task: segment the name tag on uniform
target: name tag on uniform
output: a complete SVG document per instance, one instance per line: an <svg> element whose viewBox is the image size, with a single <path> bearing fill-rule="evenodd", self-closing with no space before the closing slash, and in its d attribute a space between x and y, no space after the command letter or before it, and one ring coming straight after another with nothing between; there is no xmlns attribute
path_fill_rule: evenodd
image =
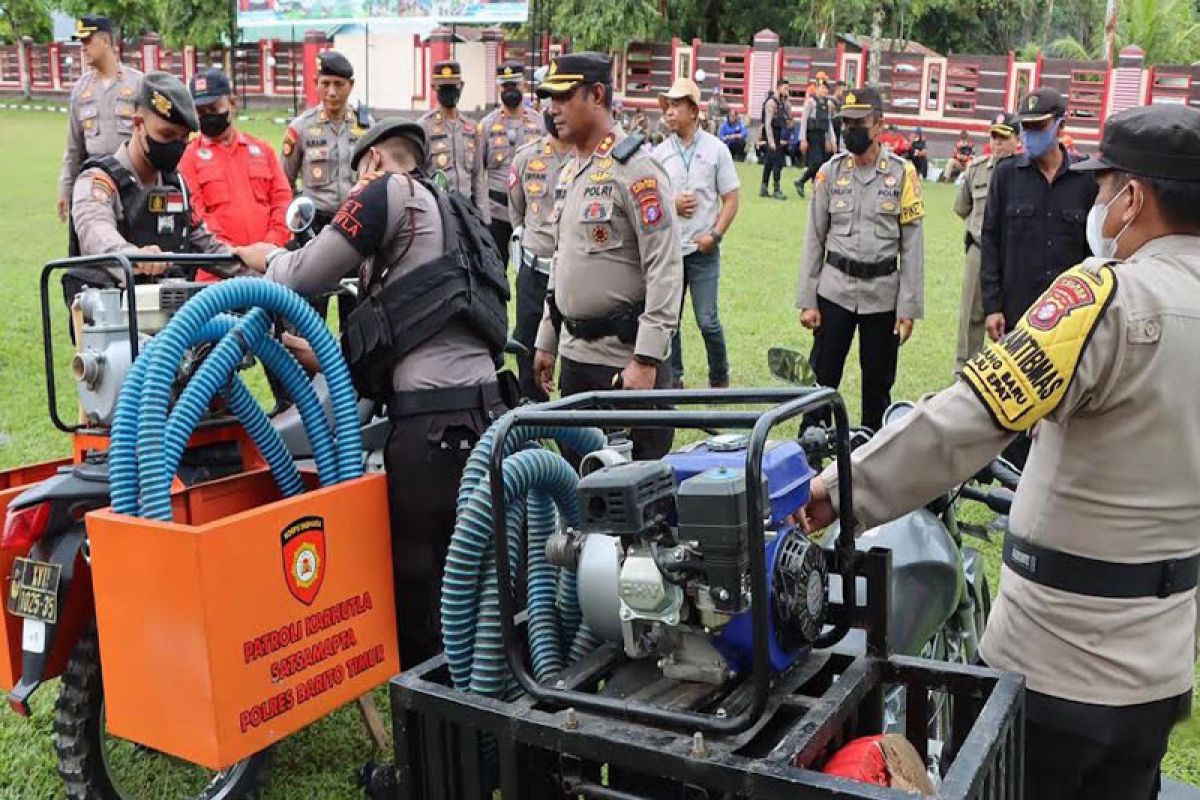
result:
<svg viewBox="0 0 1200 800"><path fill-rule="evenodd" d="M174 233L175 227L174 223L175 221L173 216L167 215L162 215L157 218L157 229L159 234L162 235Z"/></svg>

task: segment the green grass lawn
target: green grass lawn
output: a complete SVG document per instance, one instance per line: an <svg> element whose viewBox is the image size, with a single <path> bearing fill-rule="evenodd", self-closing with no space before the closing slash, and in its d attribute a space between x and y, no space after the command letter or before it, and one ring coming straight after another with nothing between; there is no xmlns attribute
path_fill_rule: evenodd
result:
<svg viewBox="0 0 1200 800"><path fill-rule="evenodd" d="M66 229L53 213L65 118L60 113L0 111L0 151L8 154L0 203L0 321L0 469L68 454L69 440L50 425L46 410L36 278L44 262L66 254ZM806 205L789 189L796 170L784 170L790 198L785 202L758 198L759 170L752 165L738 165L745 184L741 212L724 244L722 319L729 346L734 385L773 385L764 360L767 347L782 344L807 351L810 336L799 327L794 301L798 255L804 233ZM913 398L948 385L953 370L961 267L961 224L951 211L954 190L946 185L926 186L926 315L901 353L895 398ZM356 711L348 707L280 744L266 798L355 797L354 771L369 754L370 743ZM56 683L38 691L33 721L24 721L0 707L0 799L61 797L51 738L51 716ZM1200 724L1194 721L1177 729L1164 767L1170 776L1200 785ZM706 379L702 343L689 310L685 315L684 342L689 383ZM856 354L852 353L842 389L856 420L860 388ZM274 143L282 139L282 127L260 121L246 128ZM997 586L997 550L989 549L990 579Z"/></svg>

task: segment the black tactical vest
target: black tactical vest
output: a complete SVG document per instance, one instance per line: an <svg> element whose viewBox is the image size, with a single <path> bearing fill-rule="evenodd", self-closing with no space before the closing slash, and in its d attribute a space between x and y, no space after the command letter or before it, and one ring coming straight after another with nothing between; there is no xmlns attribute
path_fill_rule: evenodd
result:
<svg viewBox="0 0 1200 800"><path fill-rule="evenodd" d="M90 157L83 165L82 169L99 168L111 178L117 187L123 212L123 217L117 220L117 231L130 243L139 246L157 245L164 253L183 253L189 251L192 216L189 196L183 180L176 172L161 173L162 185L140 187L135 176L112 155ZM70 256L82 255L72 220L70 243Z"/></svg>
<svg viewBox="0 0 1200 800"><path fill-rule="evenodd" d="M816 132L823 138L829 129L830 121L830 106L828 98L814 97L814 116L809 122L807 128L808 135L811 136Z"/></svg>
<svg viewBox="0 0 1200 800"><path fill-rule="evenodd" d="M453 320L462 320L485 343L498 366L502 363L508 325L507 308L510 292L504 263L489 232L474 206L460 194L441 190L431 180L417 180L436 197L442 224L446 253L389 282L376 270L365 278L358 305L348 317L342 336L342 347L355 386L360 395L385 402L391 395L391 375L395 364L408 353L443 330Z"/></svg>
<svg viewBox="0 0 1200 800"><path fill-rule="evenodd" d="M774 116L770 119L770 124L773 130L780 134L785 129L789 118L789 113L787 105L787 98L779 96L775 93L769 93L764 101L761 115L765 125L767 118L767 104L771 99L776 99L776 107Z"/></svg>

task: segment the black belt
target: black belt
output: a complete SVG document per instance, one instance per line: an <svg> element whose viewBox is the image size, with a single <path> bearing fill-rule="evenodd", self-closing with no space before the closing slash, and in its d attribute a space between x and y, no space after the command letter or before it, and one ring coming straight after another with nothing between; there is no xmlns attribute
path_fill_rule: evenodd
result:
<svg viewBox="0 0 1200 800"><path fill-rule="evenodd" d="M896 257L873 263L862 262L850 259L840 254L830 251L826 257L826 263L851 277L862 279L870 279L887 276L897 271Z"/></svg>
<svg viewBox="0 0 1200 800"><path fill-rule="evenodd" d="M644 310L644 305L635 306L624 304L611 314L605 317L587 319L563 318L563 324L573 337L587 341L592 341L615 335L623 344L634 344L637 336L638 319Z"/></svg>
<svg viewBox="0 0 1200 800"><path fill-rule="evenodd" d="M1005 537L1003 559L1006 566L1021 576L1038 584L1077 594L1100 597L1128 599L1148 597L1165 598L1174 594L1195 589L1200 575L1200 554L1186 558L1142 563L1123 563L1103 561L1045 548L1010 534Z"/></svg>
<svg viewBox="0 0 1200 800"><path fill-rule="evenodd" d="M420 415L472 410L490 410L499 405L508 405L499 380L470 386L402 391L394 393L387 402L388 420L395 421Z"/></svg>
<svg viewBox="0 0 1200 800"><path fill-rule="evenodd" d="M488 193L491 200L506 207L508 206L508 197L507 193L502 191L489 189Z"/></svg>

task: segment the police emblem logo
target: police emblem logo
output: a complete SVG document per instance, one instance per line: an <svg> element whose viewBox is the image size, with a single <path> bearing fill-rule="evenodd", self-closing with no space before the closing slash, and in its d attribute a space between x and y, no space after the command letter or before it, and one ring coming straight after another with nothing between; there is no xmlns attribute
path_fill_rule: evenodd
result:
<svg viewBox="0 0 1200 800"><path fill-rule="evenodd" d="M610 237L608 226L602 224L592 225L591 231L591 235L594 242L598 244L606 243Z"/></svg>
<svg viewBox="0 0 1200 800"><path fill-rule="evenodd" d="M504 133L505 129L503 125L499 123L496 123L491 126L490 131L494 133Z"/></svg>
<svg viewBox="0 0 1200 800"><path fill-rule="evenodd" d="M170 100L156 90L152 92L150 103L160 116L167 117L169 116L174 106Z"/></svg>
<svg viewBox="0 0 1200 800"><path fill-rule="evenodd" d="M529 170L534 171L541 172L546 170L547 166L545 162L539 159L534 159L529 162L528 167Z"/></svg>
<svg viewBox="0 0 1200 800"><path fill-rule="evenodd" d="M1041 331L1050 331L1074 310L1094 304L1097 297L1090 286L1078 277L1065 273L1043 296L1042 301L1028 312L1026 320L1031 327Z"/></svg>
<svg viewBox="0 0 1200 800"><path fill-rule="evenodd" d="M449 162L449 157L447 153L441 153L437 155L436 162L439 167L445 167Z"/></svg>
<svg viewBox="0 0 1200 800"><path fill-rule="evenodd" d="M840 208L839 209L847 207L847 201L843 200L839 200L836 204L836 208Z"/></svg>
<svg viewBox="0 0 1200 800"><path fill-rule="evenodd" d="M318 166L314 166L312 169L312 176L318 179L324 176L324 170Z"/></svg>
<svg viewBox="0 0 1200 800"><path fill-rule="evenodd" d="M999 113L1001 114L997 114L993 121L993 124L1003 124L1005 120L1004 113Z"/></svg>
<svg viewBox="0 0 1200 800"><path fill-rule="evenodd" d="M207 78L202 76L195 77L194 88L197 92L203 92L208 90L207 82Z"/></svg>
<svg viewBox="0 0 1200 800"><path fill-rule="evenodd" d="M440 74L441 77L453 77L453 69L448 65L442 67Z"/></svg>
<svg viewBox="0 0 1200 800"><path fill-rule="evenodd" d="M857 105L857 96L852 92L845 95L845 105Z"/></svg>
<svg viewBox="0 0 1200 800"><path fill-rule="evenodd" d="M612 174L607 171L600 170L592 173L589 177L592 182L600 183L612 180Z"/></svg>
<svg viewBox="0 0 1200 800"><path fill-rule="evenodd" d="M164 214L167 210L167 198L165 194L157 193L150 193L147 198L147 207L149 212L153 214Z"/></svg>
<svg viewBox="0 0 1200 800"><path fill-rule="evenodd" d="M599 222L608 221L610 217L610 207L598 201L595 201L585 206L582 215L582 222Z"/></svg>
<svg viewBox="0 0 1200 800"><path fill-rule="evenodd" d="M303 604L310 605L314 602L323 582L327 567L325 532L323 518L318 516L305 516L294 521L284 528L281 534L282 563L285 583L290 593Z"/></svg>
<svg viewBox="0 0 1200 800"><path fill-rule="evenodd" d="M836 184L839 186L850 186L851 180L849 176L844 175L836 180ZM820 178L823 173L818 173L818 178Z"/></svg>
<svg viewBox="0 0 1200 800"><path fill-rule="evenodd" d="M536 180L532 180L525 183L525 190L528 195L540 195L544 192L544 187L542 183Z"/></svg>
<svg viewBox="0 0 1200 800"><path fill-rule="evenodd" d="M597 160L596 165L599 169L605 170L610 168L614 162L611 157L605 157Z"/></svg>
<svg viewBox="0 0 1200 800"><path fill-rule="evenodd" d="M882 204L882 210L886 212L890 212L896 210L896 202L887 201Z"/></svg>
<svg viewBox="0 0 1200 800"><path fill-rule="evenodd" d="M506 154L502 152L495 153L494 163L498 166L504 163L506 158Z"/></svg>
<svg viewBox="0 0 1200 800"><path fill-rule="evenodd" d="M897 183L897 179L893 176L889 175L885 177L884 182L885 186L890 187L894 187Z"/></svg>

